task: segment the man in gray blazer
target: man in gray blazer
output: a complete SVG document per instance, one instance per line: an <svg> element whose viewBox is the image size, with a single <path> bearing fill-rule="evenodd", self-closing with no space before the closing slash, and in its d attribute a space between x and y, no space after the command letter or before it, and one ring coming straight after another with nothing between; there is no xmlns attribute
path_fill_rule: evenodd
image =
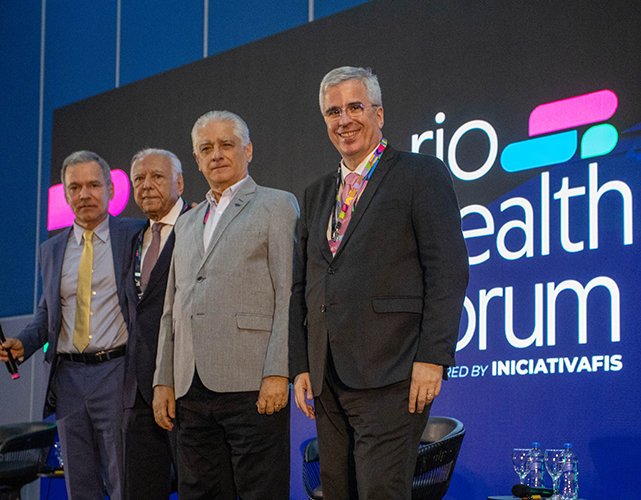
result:
<svg viewBox="0 0 641 500"><path fill-rule="evenodd" d="M225 111L212 111L199 118L192 129L193 154L210 187L206 200L179 218L175 227L176 240L160 327L154 386L154 416L161 428L170 429L177 423L178 490L181 500L204 499L289 499L288 320L288 311L292 274L294 232L298 214L298 205L293 194L258 186L248 174L248 165L252 158L252 145L246 123L235 114Z"/></svg>

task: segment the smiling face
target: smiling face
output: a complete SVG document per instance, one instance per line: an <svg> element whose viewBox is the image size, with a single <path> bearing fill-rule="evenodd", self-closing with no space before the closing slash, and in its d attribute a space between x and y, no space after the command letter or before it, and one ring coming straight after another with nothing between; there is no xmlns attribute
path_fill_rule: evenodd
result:
<svg viewBox="0 0 641 500"><path fill-rule="evenodd" d="M107 217L109 200L113 199L113 185L105 182L102 170L96 161L72 165L66 168L64 182L65 197L75 216L75 222L85 229L93 229Z"/></svg>
<svg viewBox="0 0 641 500"><path fill-rule="evenodd" d="M384 115L382 106L371 106L375 104L368 99L366 86L362 81L351 79L328 87L324 96L324 113L331 108L340 108L342 111L338 120L332 120L325 117L329 138L340 153L346 166L353 171L378 144L382 138L382 128L384 121ZM363 115L358 117L350 117L346 111L347 106L361 103L364 107Z"/></svg>
<svg viewBox="0 0 641 500"><path fill-rule="evenodd" d="M182 193L183 189L183 181L182 174L178 174L175 180L171 161L166 155L157 153L150 153L134 163L132 170L132 180L134 192L134 198L137 204L150 219L157 221L169 213Z"/></svg>
<svg viewBox="0 0 641 500"><path fill-rule="evenodd" d="M235 135L235 126L232 121L224 120L213 120L198 130L194 154L199 169L205 177L217 200L225 189L235 184L247 176L247 167L252 158L252 143L243 146L240 138Z"/></svg>

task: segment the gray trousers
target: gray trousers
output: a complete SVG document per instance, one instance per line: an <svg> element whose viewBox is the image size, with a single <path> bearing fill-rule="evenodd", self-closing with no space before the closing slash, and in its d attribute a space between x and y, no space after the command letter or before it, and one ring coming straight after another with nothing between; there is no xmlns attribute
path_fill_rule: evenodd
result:
<svg viewBox="0 0 641 500"><path fill-rule="evenodd" d="M59 359L54 382L54 393L56 397L56 416L64 465L66 486L69 500L104 500L106 492L111 500L121 500L123 469L122 425L123 417L123 396L125 361L125 356L94 365Z"/></svg>

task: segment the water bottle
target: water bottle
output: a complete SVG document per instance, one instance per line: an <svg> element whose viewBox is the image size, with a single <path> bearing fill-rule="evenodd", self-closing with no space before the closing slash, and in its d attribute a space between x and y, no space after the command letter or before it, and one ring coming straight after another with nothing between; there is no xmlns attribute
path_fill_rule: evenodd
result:
<svg viewBox="0 0 641 500"><path fill-rule="evenodd" d="M530 466L530 473L527 479L527 485L531 487L540 488L544 488L543 453L538 442L533 442L529 455L531 461Z"/></svg>
<svg viewBox="0 0 641 500"><path fill-rule="evenodd" d="M559 492L563 500L576 500L578 497L578 459L572 448L572 443L565 443L563 454L566 460L563 468L563 472L560 479L559 488Z"/></svg>

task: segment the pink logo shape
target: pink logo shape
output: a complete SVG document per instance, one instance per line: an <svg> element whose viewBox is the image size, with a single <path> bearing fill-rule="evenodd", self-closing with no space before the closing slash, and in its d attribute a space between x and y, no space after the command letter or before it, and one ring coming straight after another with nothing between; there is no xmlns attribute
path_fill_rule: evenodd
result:
<svg viewBox="0 0 641 500"><path fill-rule="evenodd" d="M72 225L75 217L64 196L64 188L62 184L58 184L50 187L48 191L48 214L47 229L50 231ZM122 170L111 170L111 179L114 186L114 196L109 205L108 210L111 215L115 216L121 213L127 205L130 193L130 186L127 174Z"/></svg>
<svg viewBox="0 0 641 500"><path fill-rule="evenodd" d="M565 129L587 124L606 120L614 114L618 106L618 99L615 93L608 89L543 104L536 107L532 112L529 119L529 135L532 136Z"/></svg>

